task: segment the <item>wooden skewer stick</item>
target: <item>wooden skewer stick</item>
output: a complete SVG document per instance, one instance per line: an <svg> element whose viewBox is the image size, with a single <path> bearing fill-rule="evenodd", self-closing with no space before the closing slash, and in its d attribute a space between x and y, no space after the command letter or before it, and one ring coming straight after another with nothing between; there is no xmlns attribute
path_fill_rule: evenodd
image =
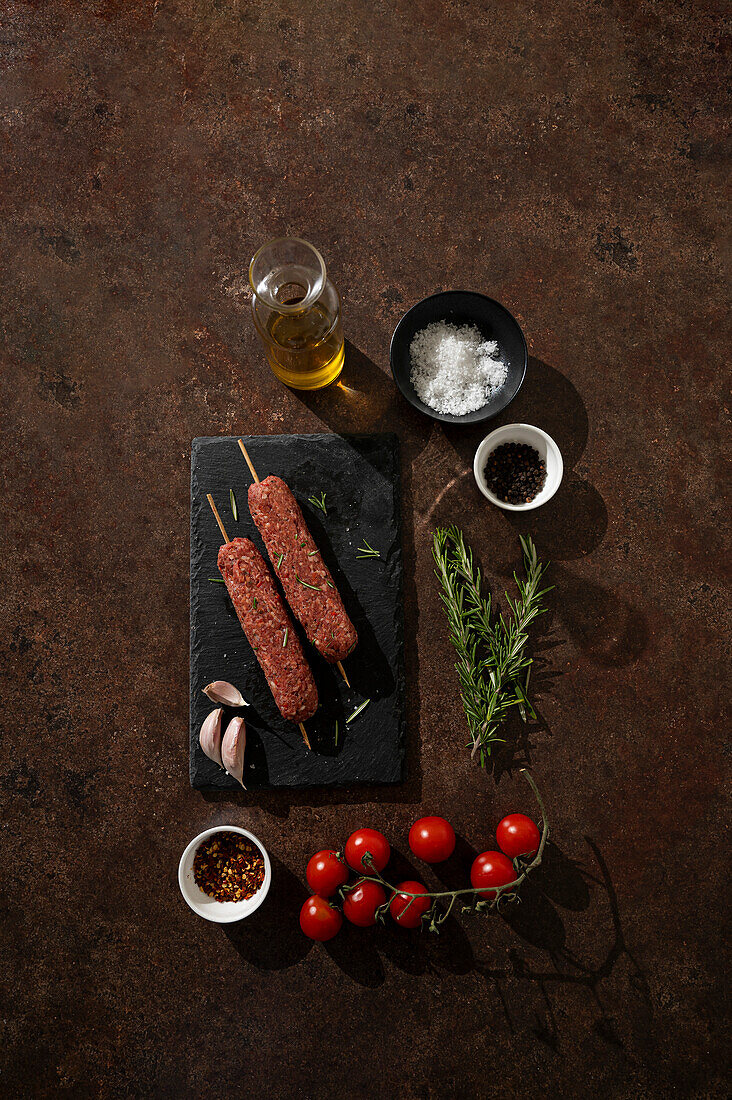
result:
<svg viewBox="0 0 732 1100"><path fill-rule="evenodd" d="M231 541L228 537L212 496L210 493L206 496L215 517L225 542L227 544Z"/></svg>
<svg viewBox="0 0 732 1100"><path fill-rule="evenodd" d="M239 447L247 464L255 483L259 484L260 480L252 463L242 439L240 438L238 442ZM337 661L336 665L348 687L350 688L351 686L341 661Z"/></svg>
<svg viewBox="0 0 732 1100"><path fill-rule="evenodd" d="M345 671L341 662L342 661L337 661L336 665L343 677L349 689L351 686Z"/></svg>
<svg viewBox="0 0 732 1100"><path fill-rule="evenodd" d="M215 517L226 545L231 541L228 537L212 496L209 492L207 499ZM301 722L298 724L305 743L308 749L312 748L304 724Z"/></svg>
<svg viewBox="0 0 732 1100"><path fill-rule="evenodd" d="M242 439L240 437L238 444L252 476L257 485L260 481L254 468Z"/></svg>

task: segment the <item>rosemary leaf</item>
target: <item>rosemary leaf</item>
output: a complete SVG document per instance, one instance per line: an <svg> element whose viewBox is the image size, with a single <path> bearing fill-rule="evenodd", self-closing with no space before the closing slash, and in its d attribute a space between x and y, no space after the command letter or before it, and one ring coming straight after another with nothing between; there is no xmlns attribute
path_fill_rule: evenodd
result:
<svg viewBox="0 0 732 1100"><path fill-rule="evenodd" d="M208 581L212 583L221 583L221 584L225 583L224 579L222 578L208 578Z"/></svg>
<svg viewBox="0 0 732 1100"><path fill-rule="evenodd" d="M295 578L300 584L306 587L316 591L320 592L323 590L319 587L311 584L301 579L296 572Z"/></svg>
<svg viewBox="0 0 732 1100"><path fill-rule="evenodd" d="M230 503L232 515L234 520L238 522L238 511L237 504L235 496L233 489L230 489Z"/></svg>
<svg viewBox="0 0 732 1100"><path fill-rule="evenodd" d="M364 545L357 548L357 558L380 558L380 552L372 547L370 545L365 539L364 541Z"/></svg>
<svg viewBox="0 0 732 1100"><path fill-rule="evenodd" d="M319 497L313 496L309 497L308 500L312 505L322 511L324 515L327 515L327 511L325 501L326 493L322 492Z"/></svg>
<svg viewBox="0 0 732 1100"><path fill-rule="evenodd" d="M286 627L284 633L282 648L286 647L287 643L289 628L290 627Z"/></svg>
<svg viewBox="0 0 732 1100"><path fill-rule="evenodd" d="M371 699L367 699L357 707L354 711L346 720L346 725L350 724L366 707L370 703Z"/></svg>

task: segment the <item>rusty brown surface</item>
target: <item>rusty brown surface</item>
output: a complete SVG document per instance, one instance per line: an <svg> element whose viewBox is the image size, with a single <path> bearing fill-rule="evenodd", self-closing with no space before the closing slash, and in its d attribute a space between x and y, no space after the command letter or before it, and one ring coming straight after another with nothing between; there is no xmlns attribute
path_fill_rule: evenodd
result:
<svg viewBox="0 0 732 1100"><path fill-rule="evenodd" d="M624 0L577 4L283 2L7 3L1 39L2 532L3 1094L43 1096L480 1097L725 1095L723 907L726 859L722 745L726 614L725 409L724 92L731 38L718 5ZM188 455L193 435L379 428L386 424L403 437L410 776L404 788L273 794L206 802L187 781ZM365 822L384 829L399 849L418 811L445 813L465 839L460 856L489 846L500 815L532 804L515 768L489 776L470 764L448 637L431 571L429 533L439 520L461 523L499 590L517 561L517 529L530 531L553 564L552 618L544 625L541 719L525 746L549 808L556 847L538 887L511 921L464 918L435 940L394 930L348 931L326 948L309 944L296 927L307 856ZM501 420L526 419L551 431L565 454L565 483L554 502L519 526L485 504L469 471L480 431L449 430L420 418L397 396L388 373L388 339L402 311L425 293L456 287L483 290L505 303L522 322L533 355L523 392ZM320 246L343 296L348 355L344 386L304 400L265 370L243 291L247 259L265 238L295 231ZM250 826L273 854L275 887L260 914L229 934L196 918L177 893L176 864L186 842L206 825L229 821Z"/></svg>

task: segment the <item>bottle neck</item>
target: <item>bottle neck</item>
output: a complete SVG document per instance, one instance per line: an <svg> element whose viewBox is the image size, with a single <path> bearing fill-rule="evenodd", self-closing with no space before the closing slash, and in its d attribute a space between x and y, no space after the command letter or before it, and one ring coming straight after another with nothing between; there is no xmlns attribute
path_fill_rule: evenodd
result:
<svg viewBox="0 0 732 1100"><path fill-rule="evenodd" d="M263 246L252 259L249 270L249 282L256 299L266 308L284 315L300 313L312 307L322 295L327 281L325 264L319 252L307 242L294 238L273 241Z"/></svg>

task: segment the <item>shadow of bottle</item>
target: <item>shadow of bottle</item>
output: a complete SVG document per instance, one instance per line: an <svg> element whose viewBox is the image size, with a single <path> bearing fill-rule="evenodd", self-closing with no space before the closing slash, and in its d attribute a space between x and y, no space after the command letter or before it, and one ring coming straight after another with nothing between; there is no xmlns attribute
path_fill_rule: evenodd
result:
<svg viewBox="0 0 732 1100"><path fill-rule="evenodd" d="M412 468L414 462L429 440L432 425L402 399L388 374L380 369L362 352L347 340L345 368L341 380L321 391L292 391L321 421L337 434L380 432L395 432L400 441L401 520L404 597L404 629L406 639L417 638L419 614L415 580L416 562ZM401 789L404 801L418 801L421 796L419 666L416 646L407 644L405 648L405 666L407 711L406 780Z"/></svg>

